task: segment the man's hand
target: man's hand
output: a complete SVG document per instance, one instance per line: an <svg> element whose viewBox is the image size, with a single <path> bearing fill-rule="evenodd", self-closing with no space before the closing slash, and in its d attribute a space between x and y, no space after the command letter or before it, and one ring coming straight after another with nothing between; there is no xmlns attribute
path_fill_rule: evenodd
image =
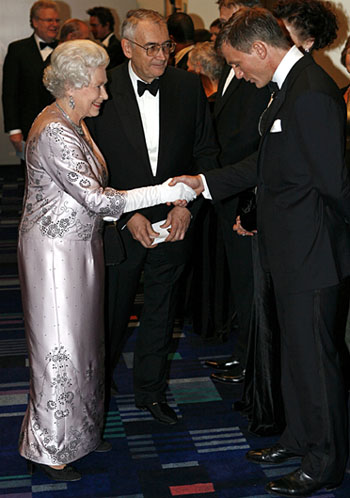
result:
<svg viewBox="0 0 350 498"><path fill-rule="evenodd" d="M171 226L169 235L164 242L173 242L183 240L188 229L191 219L191 215L190 211L186 208L180 207L174 207L168 214L166 222L160 228L167 228Z"/></svg>
<svg viewBox="0 0 350 498"><path fill-rule="evenodd" d="M173 178L169 185L175 185L180 182L184 183L190 187L196 192L197 196L201 194L204 190L204 186L201 178L200 175L192 176L184 175L177 177Z"/></svg>
<svg viewBox="0 0 350 498"><path fill-rule="evenodd" d="M133 238L138 241L146 248L153 248L157 246L157 244L152 245L154 238L160 235L152 229L151 222L147 218L137 212L136 214L132 216L126 225Z"/></svg>
<svg viewBox="0 0 350 498"><path fill-rule="evenodd" d="M22 153L23 144L22 146L23 137L22 133L15 133L17 134L10 135L9 138L12 144L17 152Z"/></svg>
<svg viewBox="0 0 350 498"><path fill-rule="evenodd" d="M236 221L236 222L233 226L233 230L237 232L238 235L245 236L252 236L257 233L256 229L251 232L248 231L243 228L241 224L240 216L237 216Z"/></svg>

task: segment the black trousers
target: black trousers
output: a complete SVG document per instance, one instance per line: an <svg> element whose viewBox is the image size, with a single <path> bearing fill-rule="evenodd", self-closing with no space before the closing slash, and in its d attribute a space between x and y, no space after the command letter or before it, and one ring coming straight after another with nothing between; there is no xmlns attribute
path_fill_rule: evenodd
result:
<svg viewBox="0 0 350 498"><path fill-rule="evenodd" d="M252 242L251 237L242 237L232 230L235 222L235 215L238 201L234 199L235 203L230 201L223 206L223 211L219 210L219 217L222 228L223 237L229 269L230 279L230 291L232 295L234 308L237 314L238 329L235 344L234 356L240 360L243 368L245 368L251 316L253 301L253 294L254 284L252 254ZM232 211L228 211L231 205L232 203Z"/></svg>
<svg viewBox="0 0 350 498"><path fill-rule="evenodd" d="M134 242L128 250L128 256L126 260L118 265L108 267L108 271L109 335L107 339L107 353L109 357L109 364L107 370L111 376L121 354L128 334L128 322L138 287L142 271L144 271L144 303L140 321L134 354L134 363L133 368L135 403L138 406L165 400L167 365L167 359L170 347L176 304L177 285L185 264L174 265L169 263L162 244L153 249L144 249L138 242Z"/></svg>
<svg viewBox="0 0 350 498"><path fill-rule="evenodd" d="M281 367L282 389L286 420L286 428L280 439L282 445L303 456L302 467L305 473L323 483L336 483L342 480L348 454L347 409L346 396L336 342L337 315L340 285L294 294L276 291L277 312L281 329Z"/></svg>

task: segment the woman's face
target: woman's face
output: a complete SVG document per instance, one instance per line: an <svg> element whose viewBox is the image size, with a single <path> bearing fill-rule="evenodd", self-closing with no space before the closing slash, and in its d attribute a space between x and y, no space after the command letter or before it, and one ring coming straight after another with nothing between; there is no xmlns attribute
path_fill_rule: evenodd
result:
<svg viewBox="0 0 350 498"><path fill-rule="evenodd" d="M108 98L108 96L105 87L107 80L105 66L100 66L93 70L91 74L91 80L89 86L78 89L74 89L68 93L72 96L75 102L75 108L74 110L79 118L80 119L87 117L95 117L99 114L102 102Z"/></svg>

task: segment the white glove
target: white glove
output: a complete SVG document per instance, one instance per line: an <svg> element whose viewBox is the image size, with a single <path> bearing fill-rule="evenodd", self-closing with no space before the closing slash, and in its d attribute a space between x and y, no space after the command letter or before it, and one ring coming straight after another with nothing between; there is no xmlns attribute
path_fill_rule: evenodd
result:
<svg viewBox="0 0 350 498"><path fill-rule="evenodd" d="M170 178L162 184L156 186L159 190L160 199L159 203L173 202L177 200L186 200L188 203L196 198L196 194L194 190L190 187L184 183L180 182L174 186L168 186L172 178Z"/></svg>
<svg viewBox="0 0 350 498"><path fill-rule="evenodd" d="M177 200L186 200L188 203L196 198L196 194L194 190L185 184L181 182L173 186L169 186L172 177L160 185L150 186L132 189L125 192L125 198L126 202L124 212L129 212L152 206L169 202L173 202ZM117 219L111 216L106 216L102 219L106 221L113 221Z"/></svg>
<svg viewBox="0 0 350 498"><path fill-rule="evenodd" d="M178 200L186 200L188 203L196 198L196 194L194 190L183 183L179 183L174 186L170 186L168 185L172 179L170 178L161 185L151 186L138 188L126 191L126 204L124 212L128 212L164 203L171 202Z"/></svg>

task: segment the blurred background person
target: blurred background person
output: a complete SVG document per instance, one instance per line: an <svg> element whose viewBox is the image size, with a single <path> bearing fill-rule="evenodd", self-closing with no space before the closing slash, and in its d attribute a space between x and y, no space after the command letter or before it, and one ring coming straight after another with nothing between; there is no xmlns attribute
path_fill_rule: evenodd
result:
<svg viewBox="0 0 350 498"><path fill-rule="evenodd" d="M60 21L56 2L44 0L38 0L32 6L30 12L30 24L33 29L33 33L30 37L10 43L4 63L3 70L3 78L2 97L5 132L9 133L9 138L19 156L24 159L24 142L31 126L38 113L47 105L52 102L52 97L42 83L42 76L49 56L58 43L57 39Z"/></svg>
<svg viewBox="0 0 350 498"><path fill-rule="evenodd" d="M194 44L199 43L212 40L211 39L211 34L209 30L202 28L198 28L200 29L195 29L194 34Z"/></svg>
<svg viewBox="0 0 350 498"><path fill-rule="evenodd" d="M274 15L282 20L291 37L292 40L297 47L301 48L306 52L322 49L331 45L337 37L338 25L333 5L329 1L315 0L279 0L274 7Z"/></svg>
<svg viewBox="0 0 350 498"><path fill-rule="evenodd" d="M223 58L215 51L213 43L206 41L201 43L197 43L189 53L188 62L188 71L194 72L200 76L204 90L209 102L215 102L215 99L218 87L219 80L225 63Z"/></svg>
<svg viewBox="0 0 350 498"><path fill-rule="evenodd" d="M93 35L96 40L102 43L102 44L106 49L108 53L110 61L109 65L107 69L110 69L120 64L126 60L120 42L114 33L115 21L111 10L105 7L94 7L86 10L90 17L90 28Z"/></svg>
<svg viewBox="0 0 350 498"><path fill-rule="evenodd" d="M177 12L170 15L167 19L167 23L170 39L176 43L174 54L169 63L181 69L187 70L187 64L188 56L194 45L194 38L195 32L192 18L187 14L183 12Z"/></svg>
<svg viewBox="0 0 350 498"><path fill-rule="evenodd" d="M210 25L209 32L210 30L211 36L210 41L215 42L217 36L220 31L222 23L220 19L218 18L214 20Z"/></svg>
<svg viewBox="0 0 350 498"><path fill-rule="evenodd" d="M90 29L88 25L83 21L79 19L73 18L65 21L62 26L60 32L59 41L60 43L76 39L90 39Z"/></svg>
<svg viewBox="0 0 350 498"><path fill-rule="evenodd" d="M31 374L29 401L21 429L19 444L20 454L27 459L30 475L37 467L55 481L77 481L82 475L69 464L93 451L104 452L111 450L111 443L102 440L104 405L104 346L103 323L104 266L102 242L102 217L117 220L123 212L169 201L174 194L188 195L183 191L176 192L165 184L128 191L119 191L106 187L108 175L105 161L92 139L84 122L85 117L96 117L99 113L102 102L108 98L105 87L107 81L105 69L109 61L106 50L92 41L76 40L60 44L52 56L51 65L45 70L44 79L45 85L56 100L37 117L29 133L26 151L27 177L22 219L19 228L18 261L22 300Z"/></svg>

